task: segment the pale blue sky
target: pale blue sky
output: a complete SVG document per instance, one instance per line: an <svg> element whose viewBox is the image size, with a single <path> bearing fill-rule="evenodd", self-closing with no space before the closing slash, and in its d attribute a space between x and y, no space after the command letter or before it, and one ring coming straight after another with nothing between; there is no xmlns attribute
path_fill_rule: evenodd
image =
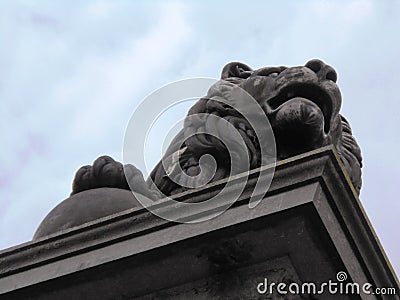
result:
<svg viewBox="0 0 400 300"><path fill-rule="evenodd" d="M343 100L342 112L350 121L364 156L363 185L360 198L392 263L399 274L400 268L400 249L398 225L400 212L398 190L400 162L396 157L399 152L400 108L399 54L400 50L400 1L357 0L343 1L157 1L0 1L0 145L0 249L29 240L42 219L55 205L68 196L75 171L82 165L89 164L98 156L108 154L121 161L124 130L135 107L143 98L157 88L172 81L192 77L218 77L223 66L229 61L240 60L256 68L271 65L301 65L313 58L320 58L337 69Z"/></svg>

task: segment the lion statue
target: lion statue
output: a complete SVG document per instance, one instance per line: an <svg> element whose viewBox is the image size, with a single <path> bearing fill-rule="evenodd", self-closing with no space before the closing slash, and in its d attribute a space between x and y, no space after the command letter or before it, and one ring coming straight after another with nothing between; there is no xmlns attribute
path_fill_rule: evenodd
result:
<svg viewBox="0 0 400 300"><path fill-rule="evenodd" d="M261 166L260 143L252 127L242 115L234 110L229 104L233 91L237 88L242 89L258 103L267 117L275 137L276 151L276 159L280 160L330 144L334 146L355 189L359 193L361 186L361 174L362 160L360 148L354 138L349 124L345 118L339 114L342 100L340 91L337 84L337 73L332 67L317 59L312 59L303 66L289 67L265 67L255 70L240 62L230 62L223 68L220 80L211 86L206 96L200 99L188 112L188 117L199 114L216 116L229 122L238 130L246 145L250 170ZM231 166L228 158L229 154L224 144L213 137L203 133L195 134L207 126L216 127L220 125L212 120L213 118L204 117L194 122L185 122L184 126L171 143L164 157L151 173L147 183L138 169L130 165L124 165L105 155L97 159L92 166L85 166L77 171L73 184L72 196L84 191L105 187L129 190L128 182L132 183L135 191L155 200L163 195L170 196L190 189L177 183L180 175L173 172L177 164L186 175L195 176L200 173L200 162L202 154L210 154L215 158L217 165L213 176L208 182L220 180L230 175ZM227 100L226 104L216 101L217 98Z"/></svg>
<svg viewBox="0 0 400 300"><path fill-rule="evenodd" d="M188 112L188 116L195 114L217 115L231 122L243 136L249 149L251 168L259 167L260 157L258 142L250 125L230 108L212 100L216 97L224 97L228 99L233 87L237 86L249 93L261 106L269 119L276 141L276 159L280 160L330 144L334 145L355 188L359 193L361 186L361 171L362 161L360 148L354 138L349 124L345 118L339 114L342 100L340 91L336 83L337 74L334 68L315 58L303 66L291 67L266 67L255 70L240 62L231 62L223 68L220 80L210 88L207 95L196 103ZM202 135L192 136L185 141L186 135L195 133L203 124L189 123L177 135L166 152L164 161L173 161L167 158L179 154L179 162L183 170L189 175L199 174L199 159L205 152L217 157L218 162L226 161L224 145L213 138L206 138ZM77 173L73 185L73 194L88 189L105 186L129 189L121 164L106 156L98 159L93 166L82 167ZM163 194L169 196L188 189L178 185L168 177L165 165L160 162L151 173L151 180ZM230 166L219 162L215 175L210 182L216 181L229 175ZM139 191L147 193L142 185L138 184ZM133 174L138 174L134 169ZM207 119L201 122L206 123Z"/></svg>

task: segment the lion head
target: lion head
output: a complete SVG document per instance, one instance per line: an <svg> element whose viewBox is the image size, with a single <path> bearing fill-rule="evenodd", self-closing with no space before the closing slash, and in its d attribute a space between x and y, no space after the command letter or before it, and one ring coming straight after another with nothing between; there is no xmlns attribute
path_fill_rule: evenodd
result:
<svg viewBox="0 0 400 300"><path fill-rule="evenodd" d="M342 100L340 91L337 83L337 73L333 68L320 60L316 59L307 62L305 66L287 67L266 67L255 70L240 62L233 62L226 65L222 70L221 79L210 88L206 96L199 100L189 111L187 118L194 115L211 116L217 116L231 123L240 133L246 144L251 168L260 167L260 142L257 138L251 125L231 106L222 104L215 99L223 98L228 101L235 101L233 96L235 89L240 88L249 94L261 107L268 119L275 137L277 159L279 160L315 149L330 144L334 145L355 188L359 193L361 186L361 170L362 162L360 149L352 135L351 129L346 119L339 114ZM174 166L178 164L186 174L195 178L200 172L200 159L203 154L210 154L217 160L217 168L210 182L229 176L231 168L227 158L229 154L224 144L214 137L205 135L201 128L210 127L214 128L222 125L210 117L204 117L185 123L184 127L170 145L163 159L164 163L159 163L150 175L153 183L166 195L176 194L188 189L177 183L181 173L174 173Z"/></svg>

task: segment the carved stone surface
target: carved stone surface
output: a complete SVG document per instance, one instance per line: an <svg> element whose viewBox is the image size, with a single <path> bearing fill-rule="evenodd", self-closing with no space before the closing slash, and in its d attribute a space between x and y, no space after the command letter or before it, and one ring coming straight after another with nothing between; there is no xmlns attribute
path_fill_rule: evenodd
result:
<svg viewBox="0 0 400 300"><path fill-rule="evenodd" d="M255 137L251 126L233 109L213 100L218 97L223 97L229 101L235 101L232 91L236 85L250 94L263 108L271 124L276 139L278 160L302 153L330 144L335 146L357 191L361 189L361 155L360 150L353 136L348 122L339 113L342 101L340 91L336 83L337 77L336 71L332 67L317 59L307 62L305 66L291 67L267 67L255 70L244 64L237 62L229 63L223 68L220 81L211 87L207 95L201 99L190 109L188 116L202 113L221 117L232 123L239 131L245 139L251 155L251 168L259 167L260 157L258 141ZM223 145L214 139L204 139L204 135L199 134L186 141L187 136L196 132L210 120L206 118L201 122L195 124L191 121L176 137L166 153L165 161L172 161L166 157L175 155L179 152L181 168L189 175L199 172L199 158L202 154L209 153L218 161L218 170L211 182L224 178L229 174L230 166L225 164L227 152ZM77 172L74 182L73 193L86 189L102 186L110 186L122 188L128 188L122 170L122 165L110 159L102 159L95 162L93 167L86 166ZM176 194L186 189L179 186L171 181L160 162L150 175L159 189L166 195Z"/></svg>
<svg viewBox="0 0 400 300"><path fill-rule="evenodd" d="M0 299L26 300L33 299L49 300L80 299L114 300L119 299L162 299L166 298L195 299L237 299L241 296L257 299L268 299L269 295L258 296L256 292L257 284L265 277L271 281L296 282L312 282L319 284L335 279L338 271L347 272L349 282L363 283L368 282L377 287L395 287L398 295L335 295L325 294L313 299L397 299L400 292L398 281L375 235L337 155L332 147L325 147L279 162L276 167L274 179L268 192L256 209L249 208L248 203L258 176L265 176L271 170L267 167L255 169L248 178L246 187L237 202L223 214L206 222L182 224L158 218L143 208L135 208L38 239L0 252ZM224 187L224 180L212 186L207 186L198 191L177 195L179 201L198 203ZM271 299L291 299L275 295ZM213 214L213 206L205 214ZM200 217L192 215L193 220Z"/></svg>
<svg viewBox="0 0 400 300"><path fill-rule="evenodd" d="M97 159L92 166L85 166L78 170L74 179L72 195L82 192L81 199L85 198L85 191L105 187L111 187L121 189L129 189L128 180L134 191L156 200L161 198L159 191L166 196L174 195L189 189L180 185L182 173L174 174L175 165L179 163L185 175L194 176L200 173L200 158L205 154L211 154L217 163L217 168L209 183L217 181L232 175L228 151L224 144L217 139L200 132L207 127L215 128L222 125L210 116L217 116L233 124L245 141L247 152L238 151L236 161L241 161L240 157L248 156L250 164L240 171L244 172L261 166L260 142L255 134L254 129L242 115L228 105L223 105L215 99L224 99L229 103L238 102L241 93L237 93L238 87L257 101L270 123L275 137L277 161L331 144L334 146L357 192L361 189L361 166L362 162L360 150L353 136L348 122L339 113L342 101L340 91L336 83L337 76L334 68L315 58L303 66L291 67L267 67L255 70L242 63L237 62L229 63L223 68L220 81L211 86L206 96L199 100L189 111L187 120L198 113L207 117L185 122L183 129L179 132L167 150L164 159L165 170L161 161L153 170L146 184L140 171L130 164L125 166L109 157L103 156ZM82 224L79 215L68 214L68 218L76 218L70 224ZM47 223L46 233L55 232L61 228ZM85 217L84 221L94 220L96 216L103 213L92 212L93 220ZM222 127L219 132L225 132L229 139L229 135ZM51 219L57 217L50 214L46 219ZM78 209L86 209L81 204ZM110 214L116 211L110 208ZM57 216L63 215L60 210ZM95 207L86 208L95 210Z"/></svg>
<svg viewBox="0 0 400 300"><path fill-rule="evenodd" d="M232 123L238 130L246 142L250 156L250 169L260 167L260 146L252 127L247 121L232 108L222 104L214 99L222 98L226 99L228 103L238 101L235 88L239 87L245 91L259 103L271 124L275 138L277 150L277 161L330 144L335 146L357 191L361 189L361 152L353 136L348 122L339 113L342 101L340 91L336 83L337 76L334 69L320 60L315 59L307 62L305 66L291 67L267 67L255 70L242 63L235 62L227 64L222 71L221 80L210 88L207 95L201 99L190 109L188 116L196 114L216 115ZM218 168L212 182L226 177L231 173L227 151L223 144L212 138L205 138L203 133L186 138L199 131L210 123L209 127L224 126L214 122L214 118L206 118L199 122L188 122L174 140L167 151L163 161L174 161L171 157L179 153L181 167L188 175L199 173L199 157L203 154L209 153L217 160ZM151 174L152 179L159 189L166 195L175 194L186 190L169 179L160 161Z"/></svg>
<svg viewBox="0 0 400 300"><path fill-rule="evenodd" d="M209 299L213 300L220 299L243 299L254 300L269 299L280 300L313 299L305 295L280 295L275 291L271 294L266 295L258 293L254 287L259 283L264 282L266 277L269 282L281 282L288 285L294 282L301 284L297 274L288 256L275 258L253 265L239 268L234 272L228 270L206 278L188 283L178 286L153 292L147 295L135 299L144 300L184 300L191 299L196 300Z"/></svg>
<svg viewBox="0 0 400 300"><path fill-rule="evenodd" d="M84 192L75 194L63 201L52 210L41 223L35 233L33 239L37 239L55 232L81 225L85 223L129 209L141 206L134 196L129 190L123 189L102 187L104 188L91 189Z"/></svg>

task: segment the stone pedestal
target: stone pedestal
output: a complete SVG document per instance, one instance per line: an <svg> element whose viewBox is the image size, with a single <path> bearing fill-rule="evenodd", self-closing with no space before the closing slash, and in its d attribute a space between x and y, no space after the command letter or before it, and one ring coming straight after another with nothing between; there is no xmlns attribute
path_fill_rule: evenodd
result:
<svg viewBox="0 0 400 300"><path fill-rule="evenodd" d="M0 252L0 299L227 299L299 299L300 295L279 295L275 287L273 294L260 294L266 282L290 284L314 283L318 287L330 281L341 282L336 278L339 272L348 276L342 283L369 283L375 287L392 287L396 289L396 296L331 294L326 291L323 295L303 296L310 299L398 299L399 291L398 282L358 199L333 149L326 147L278 163L273 181L267 194L256 208L250 210L248 203L255 177L270 172L267 167L252 171L246 187L239 200L223 214L208 221L191 224L179 224L160 219L144 209L132 209L31 242L26 243ZM224 181L198 191L179 195L179 201L198 202L217 192L224 185Z"/></svg>

